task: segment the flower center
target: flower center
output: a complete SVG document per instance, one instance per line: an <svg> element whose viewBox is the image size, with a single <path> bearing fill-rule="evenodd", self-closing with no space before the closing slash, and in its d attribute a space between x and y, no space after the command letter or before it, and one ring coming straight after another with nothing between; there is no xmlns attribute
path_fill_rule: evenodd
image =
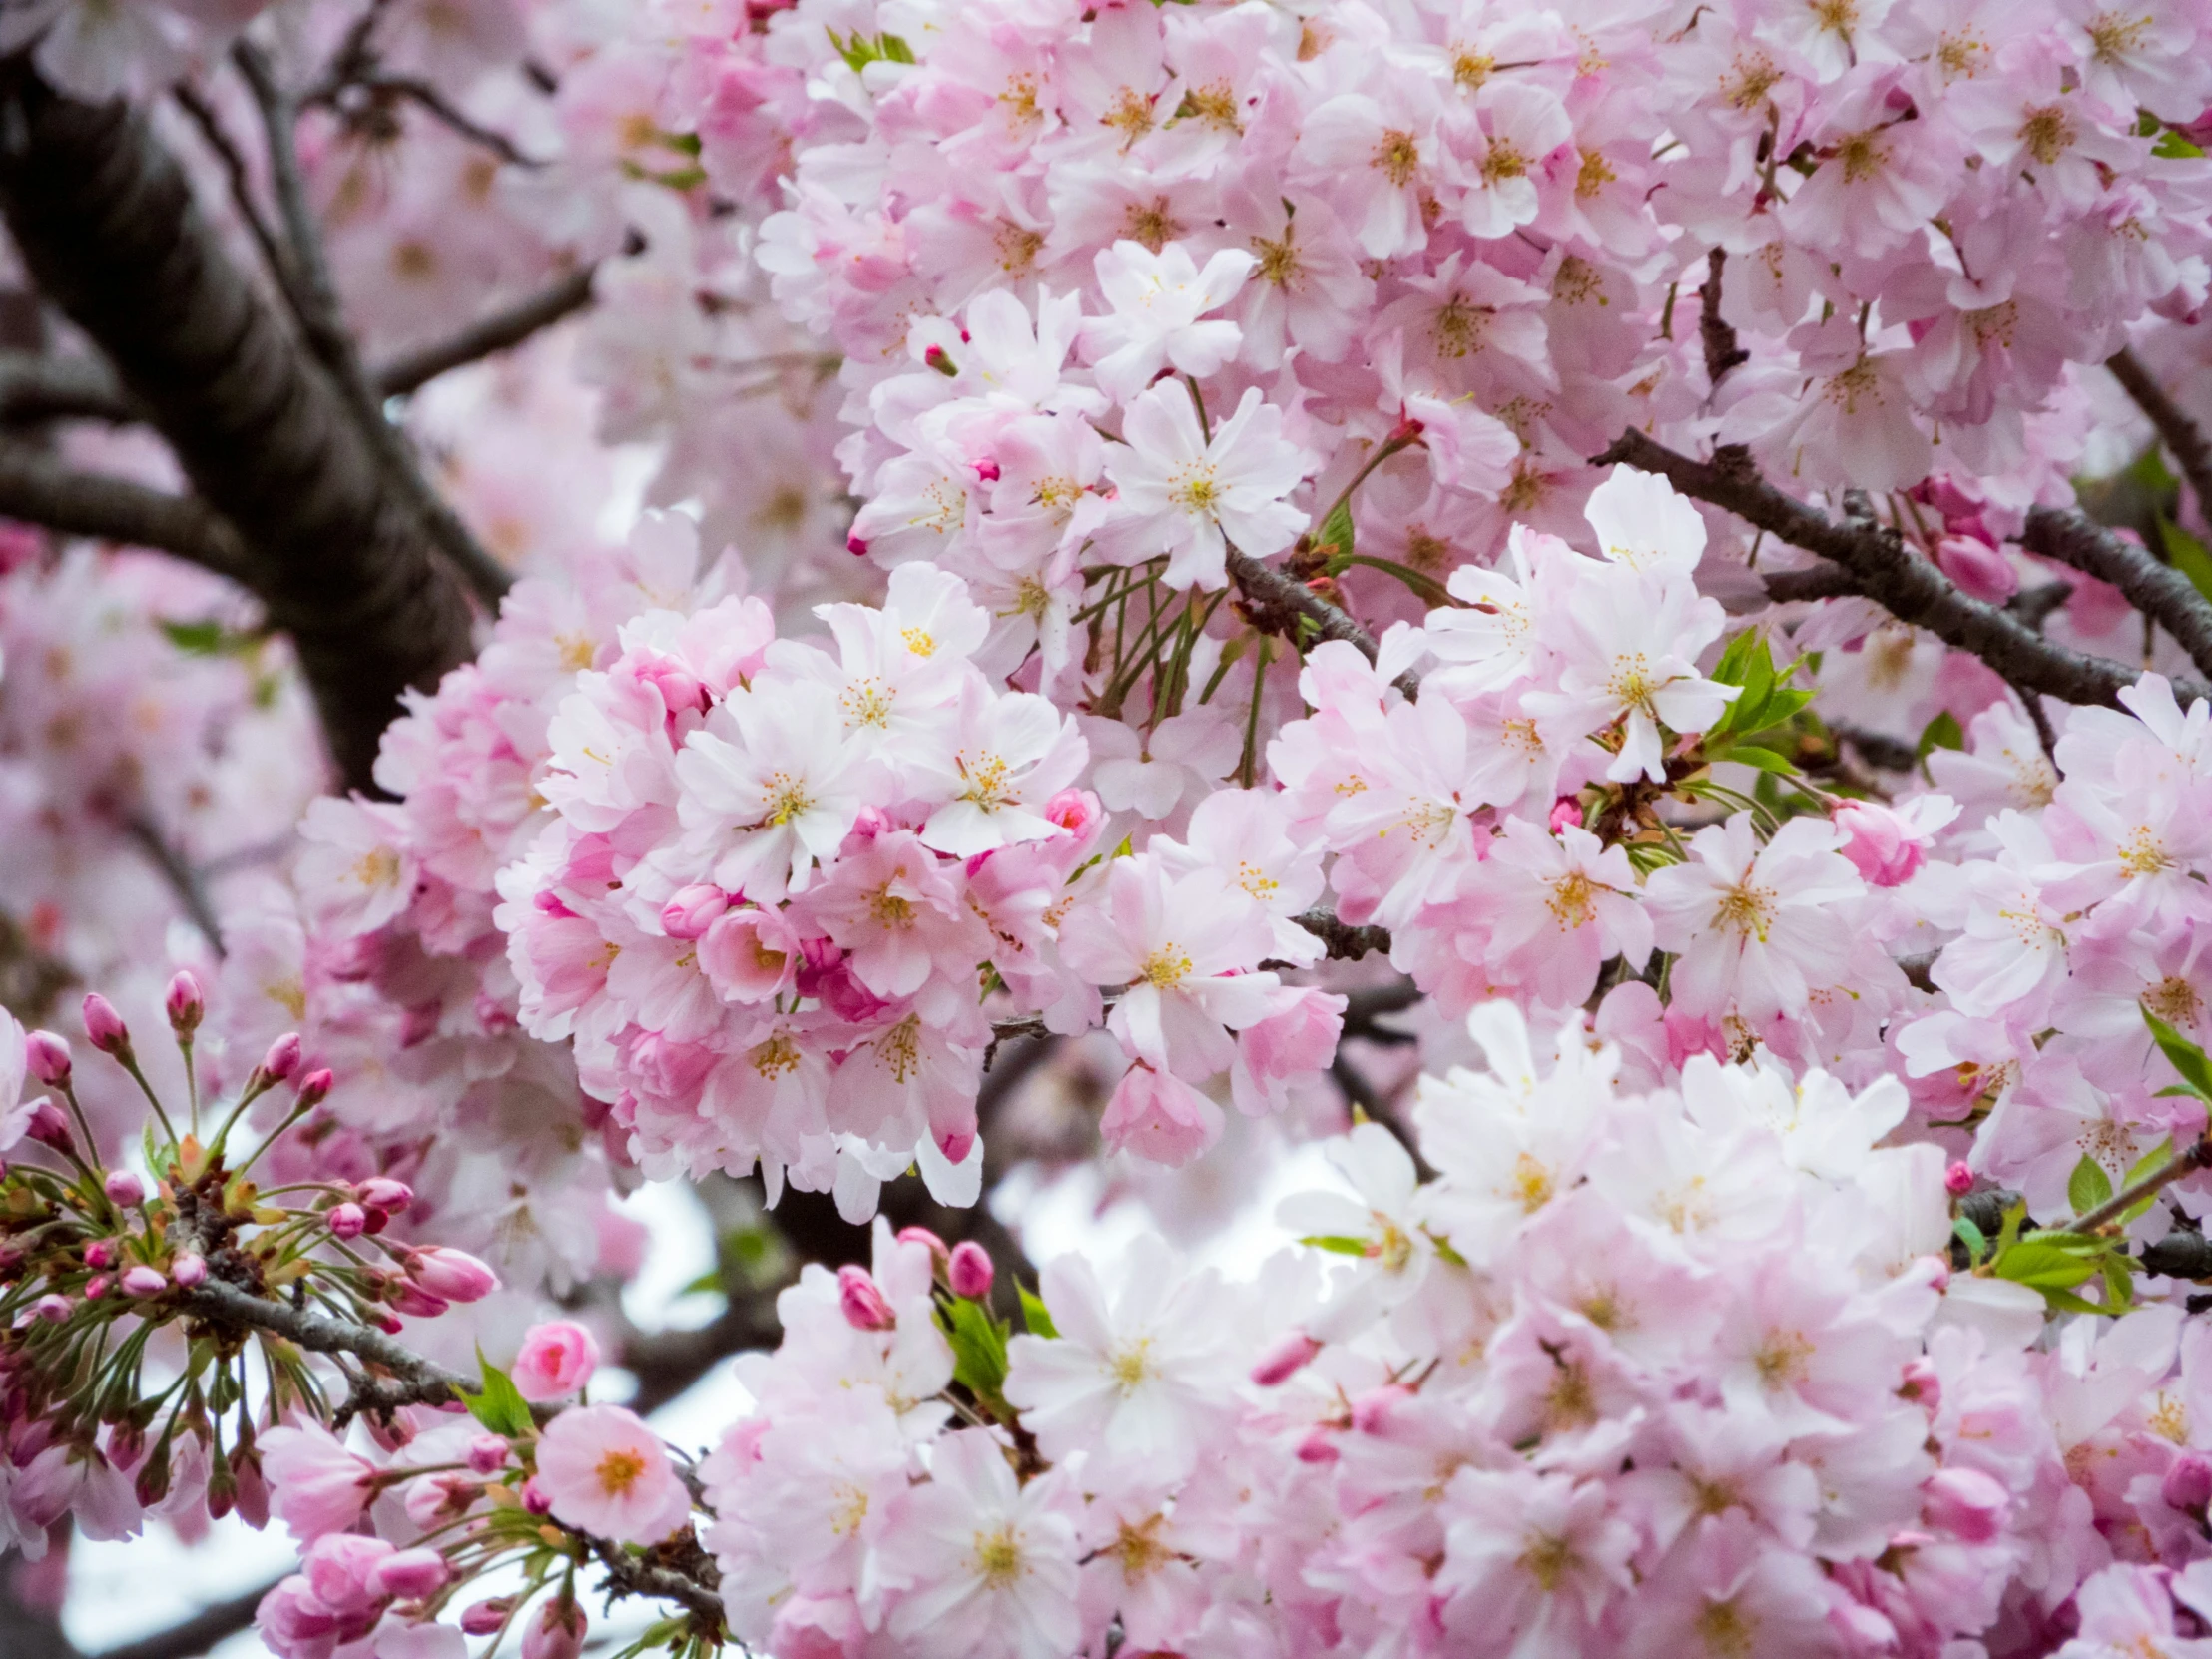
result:
<svg viewBox="0 0 2212 1659"><path fill-rule="evenodd" d="M2049 167L2075 142L2076 132L2064 108L2056 103L2031 109L2017 136L2036 162Z"/></svg>
<svg viewBox="0 0 2212 1659"><path fill-rule="evenodd" d="M1210 464L1200 461L1183 468L1171 483L1168 492L1169 500L1184 511L1197 516L1210 516L1214 513L1221 493L1215 470Z"/></svg>
<svg viewBox="0 0 2212 1659"><path fill-rule="evenodd" d="M1194 970L1194 960L1171 941L1145 957L1140 965L1139 981L1160 990L1171 990Z"/></svg>
<svg viewBox="0 0 2212 1659"><path fill-rule="evenodd" d="M1727 889L1722 895L1716 911L1716 922L1748 936L1755 936L1764 944L1778 908L1778 895L1775 889L1753 885L1747 880Z"/></svg>
<svg viewBox="0 0 2212 1659"><path fill-rule="evenodd" d="M1576 1550L1568 1539L1546 1534L1529 1534L1518 1564L1532 1576L1547 1594L1555 1590L1577 1558Z"/></svg>
<svg viewBox="0 0 2212 1659"><path fill-rule="evenodd" d="M1155 1374L1149 1364L1150 1338L1136 1340L1115 1353L1111 1362L1110 1371L1116 1385L1124 1395L1131 1394Z"/></svg>
<svg viewBox="0 0 2212 1659"><path fill-rule="evenodd" d="M1838 146L1837 155L1843 167L1844 178L1847 184L1863 182L1881 172L1889 158L1888 147L1884 141L1882 128L1871 128L1846 137Z"/></svg>
<svg viewBox="0 0 2212 1659"><path fill-rule="evenodd" d="M1493 139L1481 164L1480 173L1485 183L1493 185L1505 180L1523 177L1529 170L1529 159L1509 140L1501 137Z"/></svg>
<svg viewBox="0 0 2212 1659"><path fill-rule="evenodd" d="M1772 1389L1802 1382L1808 1374L1807 1362L1815 1352L1815 1347L1802 1333L1775 1331L1769 1333L1765 1342L1753 1357L1753 1365L1763 1384Z"/></svg>
<svg viewBox="0 0 2212 1659"><path fill-rule="evenodd" d="M971 765L965 756L958 757L956 763L968 786L961 797L987 812L1011 804L1015 799L1010 786L1010 769L1005 761L994 753L985 752Z"/></svg>
<svg viewBox="0 0 2212 1659"><path fill-rule="evenodd" d="M390 848L378 847L364 854L356 862L351 871L354 881L365 887L379 887L395 884L400 874L401 861L397 853Z"/></svg>
<svg viewBox="0 0 2212 1659"><path fill-rule="evenodd" d="M603 1493L610 1497L627 1496L646 1470L646 1460L642 1454L631 1448L614 1448L604 1453L595 1468L595 1476Z"/></svg>
<svg viewBox="0 0 2212 1659"><path fill-rule="evenodd" d="M973 1544L975 1570L989 1588L1002 1590L1021 1576L1024 1569L1022 1550L1011 1525L1007 1524L990 1533L977 1531Z"/></svg>
<svg viewBox="0 0 2212 1659"><path fill-rule="evenodd" d="M937 645L932 635L921 628L906 628L901 631L901 638L909 652L914 656L926 659L933 655Z"/></svg>
<svg viewBox="0 0 2212 1659"><path fill-rule="evenodd" d="M792 779L788 774L779 772L771 775L768 784L768 809L764 821L766 826L776 828L786 827L813 808L814 802L807 793L804 779Z"/></svg>
<svg viewBox="0 0 2212 1659"><path fill-rule="evenodd" d="M1579 928L1588 924L1594 919L1594 895L1596 887L1583 872L1576 870L1568 873L1552 883L1546 906L1562 929Z"/></svg>
<svg viewBox="0 0 2212 1659"><path fill-rule="evenodd" d="M1547 1204L1554 1194L1555 1186L1551 1172L1528 1152L1521 1152L1516 1157L1510 1181L1511 1196L1525 1214L1533 1214Z"/></svg>
<svg viewBox="0 0 2212 1659"><path fill-rule="evenodd" d="M1411 180L1418 168L1419 157L1415 135L1405 130L1386 130L1378 144L1371 165L1383 173L1391 185L1402 188Z"/></svg>

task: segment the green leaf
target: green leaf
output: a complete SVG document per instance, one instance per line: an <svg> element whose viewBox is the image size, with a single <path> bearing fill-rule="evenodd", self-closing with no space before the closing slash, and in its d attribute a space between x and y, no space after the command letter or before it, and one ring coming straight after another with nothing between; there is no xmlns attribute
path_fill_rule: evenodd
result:
<svg viewBox="0 0 2212 1659"><path fill-rule="evenodd" d="M2212 552L2202 542L2161 513L2158 517L2157 524L2165 550L2174 566L2186 576L2201 595L2212 599Z"/></svg>
<svg viewBox="0 0 2212 1659"><path fill-rule="evenodd" d="M1953 1234L1967 1246L1970 1261L1978 1263L1988 1252L1989 1246L1986 1237L1975 1223L1963 1214L1954 1218Z"/></svg>
<svg viewBox="0 0 2212 1659"><path fill-rule="evenodd" d="M528 1403L523 1399L508 1374L483 1359L478 1352L484 1382L480 1392L462 1394L463 1402L472 1416L489 1431L512 1438L527 1435L534 1426Z"/></svg>
<svg viewBox="0 0 2212 1659"><path fill-rule="evenodd" d="M2203 1049L2144 1006L2143 1016L2159 1048L2179 1074L2191 1093L2208 1102L2212 1102L2212 1066Z"/></svg>
<svg viewBox="0 0 2212 1659"><path fill-rule="evenodd" d="M2123 1190L2133 1186L2165 1166L2174 1157L2174 1150L2169 1140L2162 1143L2141 1159L2127 1172L2120 1185ZM2122 1226L2130 1224L2148 1212L2159 1199L2156 1192L2146 1195L2126 1207L2117 1219Z"/></svg>
<svg viewBox="0 0 2212 1659"><path fill-rule="evenodd" d="M1056 1327L1045 1304L1039 1295L1020 1283L1017 1277L1016 1284L1026 1331L1032 1335L1047 1339L1057 1337Z"/></svg>
<svg viewBox="0 0 2212 1659"><path fill-rule="evenodd" d="M1358 1237L1327 1235L1314 1235L1300 1238L1300 1244L1335 1254L1356 1257L1365 1257L1369 1251L1369 1241Z"/></svg>
<svg viewBox="0 0 2212 1659"><path fill-rule="evenodd" d="M1747 745L1734 745L1713 757L1717 761L1724 761L1752 767L1762 772L1784 775L1794 775L1796 771L1794 764L1780 753L1760 747Z"/></svg>
<svg viewBox="0 0 2212 1659"><path fill-rule="evenodd" d="M2017 1201L2004 1212L1997 1241L1997 1248L2000 1252L2010 1248L2017 1239L2026 1215L2025 1201Z"/></svg>
<svg viewBox="0 0 2212 1659"><path fill-rule="evenodd" d="M2134 1304L2133 1277L2135 1266L2132 1259L2115 1252L2107 1255L2103 1260L2106 1293L2103 1311L2114 1316L2129 1311Z"/></svg>
<svg viewBox="0 0 2212 1659"><path fill-rule="evenodd" d="M955 1358L954 1379L1002 1419L1012 1415L1001 1393L1007 1370L1007 1327L980 1302L958 1299L940 1305L939 1314Z"/></svg>
<svg viewBox="0 0 2212 1659"><path fill-rule="evenodd" d="M841 37L833 27L826 30L833 48L855 73L862 71L871 62L885 61L912 65L915 61L909 46L899 37L888 33L870 38L855 30L849 36Z"/></svg>
<svg viewBox="0 0 2212 1659"><path fill-rule="evenodd" d="M1961 750L1965 747L1963 730L1955 717L1947 710L1938 714L1924 728L1916 747L1917 759L1924 761L1936 749Z"/></svg>
<svg viewBox="0 0 2212 1659"><path fill-rule="evenodd" d="M2152 155L2164 159L2194 159L2202 157L2207 153L2177 130L2168 128L2153 147Z"/></svg>
<svg viewBox="0 0 2212 1659"><path fill-rule="evenodd" d="M1364 555L1348 554L1341 556L1344 566L1359 565L1379 570L1394 577L1433 608L1455 607L1457 603L1444 585L1421 572L1395 561Z"/></svg>
<svg viewBox="0 0 2212 1659"><path fill-rule="evenodd" d="M1348 501L1339 500L1314 536L1312 545L1314 551L1332 562L1332 574L1341 573L1342 567L1335 564L1338 559L1350 560L1355 550L1355 529Z"/></svg>
<svg viewBox="0 0 2212 1659"><path fill-rule="evenodd" d="M2068 1200L2075 1216L2087 1214L2107 1202L2112 1197L2113 1187L2109 1175L2093 1157L2084 1154L2069 1177Z"/></svg>
<svg viewBox="0 0 2212 1659"><path fill-rule="evenodd" d="M1992 1265L1994 1276L2038 1290L2067 1289L2081 1284L2101 1272L2097 1258L2048 1239L2019 1240L1999 1253Z"/></svg>
<svg viewBox="0 0 2212 1659"><path fill-rule="evenodd" d="M231 630L218 620L182 621L164 618L158 625L174 647L188 654L199 656L241 656L253 654L262 643L258 635Z"/></svg>

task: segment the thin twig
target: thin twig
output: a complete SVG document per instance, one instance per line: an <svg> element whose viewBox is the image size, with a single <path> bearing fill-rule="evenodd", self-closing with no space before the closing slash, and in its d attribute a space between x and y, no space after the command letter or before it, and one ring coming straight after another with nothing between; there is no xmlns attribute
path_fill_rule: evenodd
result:
<svg viewBox="0 0 2212 1659"><path fill-rule="evenodd" d="M2105 363L2129 396L2148 417L2188 483L2199 514L2212 518L2212 447L2200 425L2176 404L2154 374L2125 346Z"/></svg>
<svg viewBox="0 0 2212 1659"><path fill-rule="evenodd" d="M2201 1137L2160 1168L2116 1193L2109 1200L2067 1224L2066 1231L2078 1234L2091 1234L2118 1220L2133 1205L2212 1162L2212 1137Z"/></svg>
<svg viewBox="0 0 2212 1659"><path fill-rule="evenodd" d="M104 474L79 471L30 446L0 439L0 515L60 532L164 551L248 586L249 553L230 523L196 497L169 494Z"/></svg>
<svg viewBox="0 0 2212 1659"><path fill-rule="evenodd" d="M259 206L248 162L224 125L219 113L193 85L182 81L174 88L174 96L223 166L228 179L233 202L258 247L265 265L281 289L287 291L295 278L286 254Z"/></svg>
<svg viewBox="0 0 2212 1659"><path fill-rule="evenodd" d="M91 356L55 356L0 351L0 424L27 423L60 419L82 419L129 425L145 416L101 360Z"/></svg>
<svg viewBox="0 0 2212 1659"><path fill-rule="evenodd" d="M2047 694L2073 704L2118 706L2118 694L2136 683L2141 671L2120 663L2068 650L2049 641L2006 612L1965 595L1930 561L1915 556L1892 527L1837 522L1767 484L1741 446L1722 446L1710 462L1693 461L1633 428L1592 464L1620 462L1666 476L1678 491L1729 510L1766 532L1835 562L1864 593L1898 617L1982 660L2018 690L2034 714L2034 696ZM2186 682L2174 687L2183 702L2208 694L2202 683Z"/></svg>
<svg viewBox="0 0 2212 1659"><path fill-rule="evenodd" d="M1301 913L1294 918L1297 925L1324 941L1330 958L1357 959L1373 952L1387 954L1391 947L1390 935L1385 928L1373 925L1357 925L1345 922L1329 911L1318 908Z"/></svg>
<svg viewBox="0 0 2212 1659"><path fill-rule="evenodd" d="M508 137L475 121L429 82L410 76L368 73L349 83L347 90L360 90L375 104L399 98L415 103L434 119L465 140L487 150L511 165L536 172L550 163L521 151ZM327 99L317 101L332 109L342 121L353 115L340 91Z"/></svg>
<svg viewBox="0 0 2212 1659"><path fill-rule="evenodd" d="M375 371L373 380L384 397L403 396L448 371L508 349L592 304L595 267L586 267L562 276L539 292L471 324L447 338L395 358Z"/></svg>
<svg viewBox="0 0 2212 1659"><path fill-rule="evenodd" d="M426 533L487 605L496 607L513 580L423 478L404 433L385 418L377 392L363 369L355 342L346 328L317 222L307 198L294 138L295 106L279 85L270 61L252 41L241 38L232 53L261 110L276 197L292 250L296 276L291 295L309 346L330 371L356 424L374 445L387 476L414 511Z"/></svg>
<svg viewBox="0 0 2212 1659"><path fill-rule="evenodd" d="M1255 628L1302 644L1300 618L1311 623L1319 639L1351 642L1372 664L1378 657L1378 642L1359 622L1301 582L1232 546L1226 552L1227 571L1246 601L1244 608ZM1408 670L1392 683L1409 699L1417 696L1418 678Z"/></svg>
<svg viewBox="0 0 2212 1659"><path fill-rule="evenodd" d="M149 818L135 814L126 820L126 830L168 881L192 922L202 931L219 958L226 954L220 924L200 873L191 865Z"/></svg>
<svg viewBox="0 0 2212 1659"><path fill-rule="evenodd" d="M2028 551L2059 561L2118 588L2128 601L2175 639L2201 671L2212 677L2212 606L2183 573L2078 512L2037 506L2029 510L2020 542Z"/></svg>
<svg viewBox="0 0 2212 1659"><path fill-rule="evenodd" d="M1699 290L1700 304L1699 329L1710 388L1717 389L1730 370L1749 359L1750 353L1739 345L1735 330L1721 315L1723 272L1726 256L1723 250L1716 248L1708 253L1706 280Z"/></svg>

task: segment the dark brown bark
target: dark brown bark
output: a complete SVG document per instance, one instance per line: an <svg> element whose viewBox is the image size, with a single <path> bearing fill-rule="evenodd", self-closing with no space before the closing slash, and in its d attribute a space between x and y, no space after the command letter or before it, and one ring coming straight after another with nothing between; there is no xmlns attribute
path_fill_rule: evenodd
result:
<svg viewBox="0 0 2212 1659"><path fill-rule="evenodd" d="M125 389L167 439L201 498L236 529L245 551L240 576L293 641L345 783L367 789L379 738L406 687L426 688L471 654L469 604L457 579L437 558L419 516L392 490L373 443L350 416L338 389L235 264L195 205L187 177L128 105L90 106L58 95L19 62L0 69L0 209L41 290L101 347Z"/></svg>

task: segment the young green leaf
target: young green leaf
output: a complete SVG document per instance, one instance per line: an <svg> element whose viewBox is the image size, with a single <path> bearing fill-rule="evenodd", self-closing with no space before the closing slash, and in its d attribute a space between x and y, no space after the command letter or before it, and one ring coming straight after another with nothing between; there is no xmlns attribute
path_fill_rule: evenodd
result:
<svg viewBox="0 0 2212 1659"><path fill-rule="evenodd" d="M2109 1201L2114 1191L2109 1175L2095 1159L2085 1154L2076 1165L2069 1178L2068 1197L2073 1213L2077 1216L2084 1215Z"/></svg>
<svg viewBox="0 0 2212 1659"><path fill-rule="evenodd" d="M1989 1245L1986 1237L1975 1223L1963 1214L1954 1218L1953 1229L1954 1235L1967 1246L1970 1261L1978 1263L1988 1253Z"/></svg>
<svg viewBox="0 0 2212 1659"><path fill-rule="evenodd" d="M1355 549L1355 528L1348 501L1338 501L1314 536L1313 550L1329 561L1332 575L1340 573L1345 566L1337 561L1350 561Z"/></svg>
<svg viewBox="0 0 2212 1659"><path fill-rule="evenodd" d="M2202 1048L2144 1006L2143 1016L2160 1050L2174 1067L2191 1093L2208 1102L2212 1102L2212 1064Z"/></svg>
<svg viewBox="0 0 2212 1659"><path fill-rule="evenodd" d="M1303 1245L1339 1255L1362 1257L1368 1255L1368 1241L1357 1237L1324 1235L1314 1235L1301 1238L1299 1242Z"/></svg>
<svg viewBox="0 0 2212 1659"><path fill-rule="evenodd" d="M1026 1331L1031 1335L1048 1339L1057 1337L1056 1327L1042 1298L1028 1287L1020 1284L1017 1278L1016 1285Z"/></svg>
<svg viewBox="0 0 2212 1659"><path fill-rule="evenodd" d="M982 1303L958 1298L940 1306L939 1314L955 1359L954 1379L1002 1419L1012 1415L1001 1393L1007 1369L1008 1326L994 1317Z"/></svg>
<svg viewBox="0 0 2212 1659"><path fill-rule="evenodd" d="M508 1374L484 1360L478 1351L484 1384L479 1392L463 1392L462 1400L471 1415L488 1431L511 1438L526 1435L532 1430L533 1421L528 1403L522 1397Z"/></svg>
<svg viewBox="0 0 2212 1659"><path fill-rule="evenodd" d="M1938 749L1964 750L1964 735L1958 720L1946 710L1936 716L1925 727L1916 747L1916 757L1924 762L1930 754Z"/></svg>

